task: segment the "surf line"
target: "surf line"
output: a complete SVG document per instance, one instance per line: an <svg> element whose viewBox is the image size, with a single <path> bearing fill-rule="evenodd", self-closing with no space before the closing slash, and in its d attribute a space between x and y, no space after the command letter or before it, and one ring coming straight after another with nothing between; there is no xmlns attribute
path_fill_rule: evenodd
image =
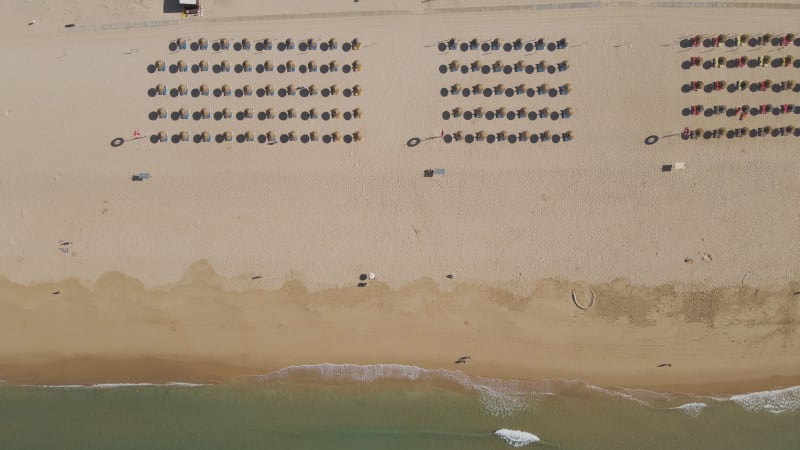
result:
<svg viewBox="0 0 800 450"><path fill-rule="evenodd" d="M571 296L572 300L576 307L582 310L587 310L591 308L594 304L596 298L596 294L593 290L589 290L591 294L589 304L586 306L582 305L578 300L576 295L574 291L571 292Z"/></svg>

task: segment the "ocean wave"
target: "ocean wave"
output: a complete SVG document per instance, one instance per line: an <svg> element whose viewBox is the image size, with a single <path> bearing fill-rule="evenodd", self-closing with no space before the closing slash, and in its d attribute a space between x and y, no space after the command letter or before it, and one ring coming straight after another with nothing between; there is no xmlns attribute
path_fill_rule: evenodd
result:
<svg viewBox="0 0 800 450"><path fill-rule="evenodd" d="M82 385L78 384L72 385L21 385L23 387L50 388L61 389L107 389L118 388L141 387L197 387L206 386L205 384L201 384L181 382L170 382L166 383L103 383L87 385Z"/></svg>
<svg viewBox="0 0 800 450"><path fill-rule="evenodd" d="M708 405L706 403L698 402L693 402L684 404L669 409L680 410L693 417L697 417Z"/></svg>
<svg viewBox="0 0 800 450"><path fill-rule="evenodd" d="M510 445L514 447L522 447L540 440L537 436L524 431L507 429L499 429L494 432L494 434L504 440Z"/></svg>
<svg viewBox="0 0 800 450"><path fill-rule="evenodd" d="M776 414L796 412L800 409L800 386L768 391L763 391L731 396L729 400L734 402L750 412L766 412Z"/></svg>

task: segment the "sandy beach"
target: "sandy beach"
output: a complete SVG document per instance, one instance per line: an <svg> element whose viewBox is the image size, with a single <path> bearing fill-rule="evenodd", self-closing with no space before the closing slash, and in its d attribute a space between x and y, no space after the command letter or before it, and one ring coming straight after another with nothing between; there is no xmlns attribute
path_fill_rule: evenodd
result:
<svg viewBox="0 0 800 450"><path fill-rule="evenodd" d="M798 67L681 68L689 58L800 58L800 45L685 46L689 36L795 34L800 8L779 1L711 8L702 3L608 2L397 1L319 2L205 1L204 18L164 12L162 2L42 0L28 3L0 1L5 11L0 56L7 63L0 85L0 236L0 379L10 383L87 383L113 381L225 381L299 364L338 363L392 363L461 370L471 375L517 379L576 378L599 384L727 393L799 384L800 224L797 135L786 126L800 126L797 114L684 116L685 107L783 105L798 101L796 90L773 87L786 80L800 81ZM526 51L438 50L438 44L451 38L555 43L566 38L566 49ZM573 133L570 142L444 142L459 133ZM439 72L455 59L462 65L568 63L564 72ZM242 39L339 41L336 50L236 50ZM786 130L785 136L682 139L682 129L760 129ZM694 81L771 81L772 88L682 93L682 87ZM549 111L535 120L444 118L455 110ZM261 71L266 59L276 66L337 63L337 73ZM301 112L351 112L358 107L362 118L303 119ZM361 88L360 95L303 95L311 87ZM176 38L210 40L210 50L172 50ZM194 119L201 109L233 111L231 119ZM523 83L526 89L548 84L542 95L504 95ZM270 107L277 113L294 109L299 117L262 119L257 115ZM487 89L503 83L500 95L462 94L477 84ZM584 304L594 291L595 305L582 311L570 299L573 292ZM270 130L280 141L272 146L258 140ZM359 289L359 275L372 272L378 277ZM221 37L235 44L228 50L213 49ZM212 143L192 142L203 131L210 131ZM150 142L160 130L169 134L168 143ZM203 59L213 68L207 72L191 70ZM358 38L360 49L344 51L342 45ZM236 142L247 130L255 133L253 142ZM211 87L208 97L191 93L202 85ZM266 84L275 86L275 96L259 95ZM471 354L468 364L453 366L453 359ZM298 88L298 95L279 95L290 84ZM157 84L168 86L167 96L153 94ZM231 72L214 70L224 61L232 63ZM163 106L169 113L164 120L152 114ZM144 182L130 179L139 172L151 174ZM170 73L179 60L190 70ZM358 60L361 71L340 70ZM189 142L170 141L188 130ZM230 130L232 142L213 141ZM301 143L313 130L321 140ZM190 119L171 117L185 107ZM184 83L188 95L170 95ZM233 95L215 95L227 83ZM661 170L682 161L685 170ZM444 175L423 176L432 169L445 169ZM550 118L568 107L572 116ZM151 70L162 59L169 70ZM237 70L246 59L255 70ZM255 95L237 95L248 84ZM249 107L254 118L236 118ZM298 141L279 142L294 131ZM342 140L323 143L335 131ZM361 142L345 142L357 131Z"/></svg>

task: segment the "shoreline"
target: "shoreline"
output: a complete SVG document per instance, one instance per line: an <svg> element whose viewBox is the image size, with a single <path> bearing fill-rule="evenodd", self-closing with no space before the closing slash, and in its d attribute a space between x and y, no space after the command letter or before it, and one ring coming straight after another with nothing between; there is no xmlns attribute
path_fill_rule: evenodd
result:
<svg viewBox="0 0 800 450"><path fill-rule="evenodd" d="M286 367L326 363L367 365L392 363L429 369L460 370L467 376L512 380L576 379L597 385L701 393L748 391L800 385L800 363L791 341L796 331L792 322L798 303L789 288L772 293L741 287L681 293L667 285L648 287L617 280L601 284L575 283L562 280L543 280L530 287L527 297L502 289L460 282L443 291L431 280L419 280L396 290L374 281L366 288L351 287L310 292L299 281L289 281L278 289L224 290L225 281L209 268L168 289L148 290L139 281L118 273L107 273L90 289L75 281L24 286L0 279L0 305L4 326L0 331L0 379L12 384L76 384L161 382L226 383L248 375L263 375ZM590 310L581 310L570 300L573 290L580 297L596 291L598 301ZM465 365L454 365L452 361L465 354L473 358Z"/></svg>

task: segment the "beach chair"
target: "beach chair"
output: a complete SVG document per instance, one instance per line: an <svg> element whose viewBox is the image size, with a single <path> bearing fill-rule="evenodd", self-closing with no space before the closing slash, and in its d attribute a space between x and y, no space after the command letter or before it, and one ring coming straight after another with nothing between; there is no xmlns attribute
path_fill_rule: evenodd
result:
<svg viewBox="0 0 800 450"><path fill-rule="evenodd" d="M206 143L211 142L211 135L208 131L204 131L200 134L200 138L201 142L205 142Z"/></svg>
<svg viewBox="0 0 800 450"><path fill-rule="evenodd" d="M538 112L538 118L543 119L543 118L547 118L549 115L549 108L546 107L541 109Z"/></svg>
<svg viewBox="0 0 800 450"><path fill-rule="evenodd" d="M433 177L434 173L434 170L432 169L427 169L423 171L424 177Z"/></svg>
<svg viewBox="0 0 800 450"><path fill-rule="evenodd" d="M543 72L546 70L547 66L547 64L545 60L543 60L541 61L535 65L535 71L538 73Z"/></svg>
<svg viewBox="0 0 800 450"><path fill-rule="evenodd" d="M522 131L517 134L517 138L519 142L526 142L528 141L529 133L526 131Z"/></svg>
<svg viewBox="0 0 800 450"><path fill-rule="evenodd" d="M540 133L539 134L539 140L543 142L546 142L550 140L550 132L548 131L544 131Z"/></svg>
<svg viewBox="0 0 800 450"><path fill-rule="evenodd" d="M184 120L189 119L190 114L187 108L180 108L179 113L179 117Z"/></svg>
<svg viewBox="0 0 800 450"><path fill-rule="evenodd" d="M502 41L498 38L496 38L491 41L491 45L490 46L491 50L495 51L499 50L502 44Z"/></svg>
<svg viewBox="0 0 800 450"><path fill-rule="evenodd" d="M567 95L570 91L570 86L569 84L566 84L559 86L558 91L559 95Z"/></svg>
<svg viewBox="0 0 800 450"><path fill-rule="evenodd" d="M567 42L566 38L561 38L563 39L558 40L556 44L556 48L559 49L565 49L567 46Z"/></svg>
<svg viewBox="0 0 800 450"><path fill-rule="evenodd" d="M539 51L544 50L545 46L545 43L543 38L539 38L539 39L535 41L534 46L535 50Z"/></svg>
<svg viewBox="0 0 800 450"><path fill-rule="evenodd" d="M562 109L560 112L561 119L566 119L570 117L571 117L572 113L571 108L567 107L569 108Z"/></svg>
<svg viewBox="0 0 800 450"><path fill-rule="evenodd" d="M522 50L523 46L523 43L521 38L518 38L513 41L513 50L518 51Z"/></svg>
<svg viewBox="0 0 800 450"><path fill-rule="evenodd" d="M332 61L328 64L330 73L331 72L338 72L339 66L339 65L336 60Z"/></svg>
<svg viewBox="0 0 800 450"><path fill-rule="evenodd" d="M568 66L568 62L565 60L559 63L558 62L557 68L558 72L563 72L567 70Z"/></svg>
<svg viewBox="0 0 800 450"><path fill-rule="evenodd" d="M287 73L288 72L295 72L296 68L295 63L291 60L289 60L285 65Z"/></svg>
<svg viewBox="0 0 800 450"><path fill-rule="evenodd" d="M479 47L479 43L477 39L475 38L473 38L469 43L469 49L472 50L478 50Z"/></svg>
<svg viewBox="0 0 800 450"><path fill-rule="evenodd" d="M197 43L198 50L208 50L208 40L205 38L200 38Z"/></svg>
<svg viewBox="0 0 800 450"><path fill-rule="evenodd" d="M445 169L434 169L433 172L434 175L444 175L445 173Z"/></svg>
<svg viewBox="0 0 800 450"><path fill-rule="evenodd" d="M568 131L566 132L561 134L561 138L563 142L568 142L572 140L573 134L572 136L572 131Z"/></svg>
<svg viewBox="0 0 800 450"><path fill-rule="evenodd" d="M142 181L146 180L150 178L150 174L148 173L139 173L132 176L132 181Z"/></svg>
<svg viewBox="0 0 800 450"><path fill-rule="evenodd" d="M448 50L456 50L458 46L455 38L452 38L448 40L447 44Z"/></svg>
<svg viewBox="0 0 800 450"><path fill-rule="evenodd" d="M546 94L548 89L548 85L547 84L543 84L538 86L537 85L536 91L538 95L544 95Z"/></svg>

